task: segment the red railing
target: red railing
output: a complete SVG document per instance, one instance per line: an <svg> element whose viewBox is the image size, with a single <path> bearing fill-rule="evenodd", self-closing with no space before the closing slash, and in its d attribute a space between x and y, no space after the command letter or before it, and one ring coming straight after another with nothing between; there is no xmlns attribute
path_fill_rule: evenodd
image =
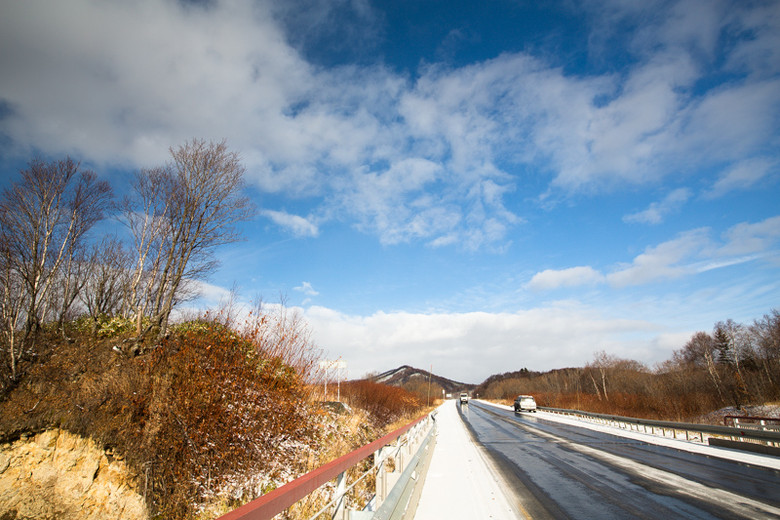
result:
<svg viewBox="0 0 780 520"><path fill-rule="evenodd" d="M427 418L427 414L418 419L388 434L377 440L326 464L222 516L217 520L267 520L272 518L306 496L369 456L384 446L389 444L419 423Z"/></svg>

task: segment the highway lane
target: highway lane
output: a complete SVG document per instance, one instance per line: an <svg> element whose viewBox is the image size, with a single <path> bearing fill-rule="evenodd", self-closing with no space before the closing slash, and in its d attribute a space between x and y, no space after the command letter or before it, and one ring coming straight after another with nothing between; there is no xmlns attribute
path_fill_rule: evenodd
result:
<svg viewBox="0 0 780 520"><path fill-rule="evenodd" d="M709 457L542 419L538 414L520 414L473 402L459 407L460 414L475 440L494 460L516 500L515 506L523 517L537 519L606 519L643 518L647 519L780 518L780 471Z"/></svg>

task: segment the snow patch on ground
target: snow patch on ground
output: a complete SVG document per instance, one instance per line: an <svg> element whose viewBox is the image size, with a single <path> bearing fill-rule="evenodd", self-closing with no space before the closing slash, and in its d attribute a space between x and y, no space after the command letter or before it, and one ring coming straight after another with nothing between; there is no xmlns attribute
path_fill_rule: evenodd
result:
<svg viewBox="0 0 780 520"><path fill-rule="evenodd" d="M714 424L723 425L725 416L734 416L745 417L743 416L770 418L780 418L780 405L757 405L755 406L744 406L740 408L732 407L723 408L705 415L701 417L701 422L708 424Z"/></svg>
<svg viewBox="0 0 780 520"><path fill-rule="evenodd" d="M448 400L438 408L436 442L430 466L423 486L422 495L415 516L415 520L472 520L478 518L489 518L495 520L513 520L519 517L513 508L503 489L505 485L483 449L474 443L458 413L455 400Z"/></svg>

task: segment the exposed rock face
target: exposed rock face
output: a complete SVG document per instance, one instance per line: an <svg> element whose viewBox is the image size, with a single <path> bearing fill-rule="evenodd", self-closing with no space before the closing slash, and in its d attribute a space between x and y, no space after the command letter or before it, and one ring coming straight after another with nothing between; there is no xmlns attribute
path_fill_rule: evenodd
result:
<svg viewBox="0 0 780 520"><path fill-rule="evenodd" d="M115 519L146 520L148 516L143 499L135 490L129 473L123 461L109 459L105 452L93 442L62 430L55 429L0 447L0 519L47 519L80 520Z"/></svg>

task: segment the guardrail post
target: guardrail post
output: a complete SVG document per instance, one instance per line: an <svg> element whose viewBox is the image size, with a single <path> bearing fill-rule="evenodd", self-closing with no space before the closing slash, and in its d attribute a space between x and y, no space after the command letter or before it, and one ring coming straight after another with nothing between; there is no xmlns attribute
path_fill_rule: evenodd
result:
<svg viewBox="0 0 780 520"><path fill-rule="evenodd" d="M397 520L413 518L422 488L421 484L425 478L435 442L434 429L424 430L427 435L421 436L420 443L415 443L414 449L409 448L410 456L406 462L406 467L387 496L385 502L375 510L374 520Z"/></svg>
<svg viewBox="0 0 780 520"><path fill-rule="evenodd" d="M376 504L377 508L384 500L386 496L386 469L384 463L384 452L388 449L384 447L377 450L374 455L375 466L377 467L377 471L375 487Z"/></svg>
<svg viewBox="0 0 780 520"><path fill-rule="evenodd" d="M345 471L338 475L337 480L336 492L337 500L334 512L332 516L332 520L346 520L345 496L346 486L347 472Z"/></svg>

